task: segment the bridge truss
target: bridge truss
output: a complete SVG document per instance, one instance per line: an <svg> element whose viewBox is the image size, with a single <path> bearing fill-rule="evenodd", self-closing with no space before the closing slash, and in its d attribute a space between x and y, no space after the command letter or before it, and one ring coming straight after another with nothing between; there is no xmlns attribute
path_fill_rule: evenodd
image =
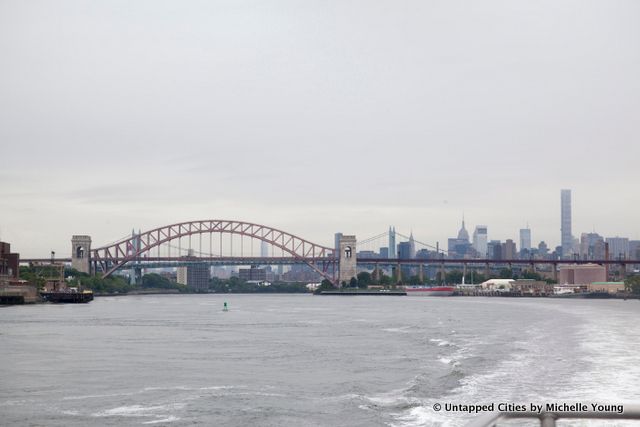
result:
<svg viewBox="0 0 640 427"><path fill-rule="evenodd" d="M189 238L189 250L187 257L192 257L191 236L209 235L209 254L201 257L204 261L216 258L212 255L214 235L218 235L218 239L220 251L217 257L222 258L223 244L222 235L240 236L241 254L238 258L246 260L245 264L251 263L252 256L245 258L242 254L244 238L256 239L278 249L295 263L303 262L324 277L335 283L335 277L337 259L334 254L334 249L316 244L287 232L263 225L233 220L200 220L173 224L140 233L134 233L129 237L109 245L91 250L91 261L96 272L101 271L104 278L127 265L151 258L179 259L183 258L181 243L183 238ZM178 255L171 257L171 249L176 247L170 243L178 243ZM161 247L169 254L165 257L160 257ZM233 253L233 239L230 238L231 253ZM201 238L199 254L203 255ZM157 257L152 257L155 251Z"/></svg>

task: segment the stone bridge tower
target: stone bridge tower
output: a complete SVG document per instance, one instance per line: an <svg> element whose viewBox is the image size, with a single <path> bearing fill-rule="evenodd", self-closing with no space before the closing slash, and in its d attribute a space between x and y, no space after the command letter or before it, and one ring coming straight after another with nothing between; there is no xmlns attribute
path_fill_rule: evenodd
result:
<svg viewBox="0 0 640 427"><path fill-rule="evenodd" d="M91 262L90 256L91 252L91 237L86 235L74 235L71 240L72 244L72 268L73 268L81 272L91 274Z"/></svg>
<svg viewBox="0 0 640 427"><path fill-rule="evenodd" d="M338 280L341 287L343 281L348 284L352 277L357 277L356 260L356 235L341 235L338 237L339 257L339 273Z"/></svg>

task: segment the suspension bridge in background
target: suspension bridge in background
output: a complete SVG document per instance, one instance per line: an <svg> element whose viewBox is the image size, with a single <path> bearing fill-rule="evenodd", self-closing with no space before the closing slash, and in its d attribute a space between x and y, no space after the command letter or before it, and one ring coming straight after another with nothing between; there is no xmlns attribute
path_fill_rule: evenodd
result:
<svg viewBox="0 0 640 427"><path fill-rule="evenodd" d="M639 264L639 260L519 259L493 259L456 257L434 245L415 240L412 233L408 236L395 231L386 232L358 241L355 236L336 234L334 247L317 244L288 232L268 226L237 220L199 220L173 224L142 232L134 232L112 243L92 249L90 235L73 235L71 258L57 258L45 259L29 258L21 259L21 263L46 262L68 262L79 271L108 277L120 270L135 270L174 267L198 263L205 263L216 266L252 265L305 265L320 276L336 284L346 281L355 276L358 270L392 271L397 281L402 281L402 270L417 274L423 281L425 268L438 269L444 273L445 269L483 270L487 273L498 265L509 268L516 266L534 271L541 266L551 271L555 278L558 264L582 264L619 265L625 272L628 265ZM400 244L409 245L409 253L395 252L395 242L396 236L407 240Z"/></svg>

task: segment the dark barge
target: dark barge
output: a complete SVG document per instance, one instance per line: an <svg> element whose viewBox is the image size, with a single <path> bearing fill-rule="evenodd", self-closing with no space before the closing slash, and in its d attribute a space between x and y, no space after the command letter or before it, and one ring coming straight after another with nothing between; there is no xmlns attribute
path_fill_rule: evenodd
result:
<svg viewBox="0 0 640 427"><path fill-rule="evenodd" d="M59 291L49 292L41 292L41 296L45 301L53 303L88 303L94 299L93 292L89 290L85 290L80 292Z"/></svg>

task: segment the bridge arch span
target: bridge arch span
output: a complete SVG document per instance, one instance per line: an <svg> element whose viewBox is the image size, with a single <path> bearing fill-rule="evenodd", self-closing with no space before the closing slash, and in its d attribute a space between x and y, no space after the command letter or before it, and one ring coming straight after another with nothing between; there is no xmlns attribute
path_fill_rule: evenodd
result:
<svg viewBox="0 0 640 427"><path fill-rule="evenodd" d="M327 271L327 263L335 263L337 260L334 253L334 249L313 243L290 233L264 225L234 220L199 220L173 224L146 231L109 245L91 250L93 264L100 267L105 278L131 261L139 259L142 255L163 244L180 238L194 235L215 233L240 235L264 241L284 251L294 258L306 263L313 269L329 280L336 281ZM321 266L316 265L318 259L326 259L325 265Z"/></svg>

